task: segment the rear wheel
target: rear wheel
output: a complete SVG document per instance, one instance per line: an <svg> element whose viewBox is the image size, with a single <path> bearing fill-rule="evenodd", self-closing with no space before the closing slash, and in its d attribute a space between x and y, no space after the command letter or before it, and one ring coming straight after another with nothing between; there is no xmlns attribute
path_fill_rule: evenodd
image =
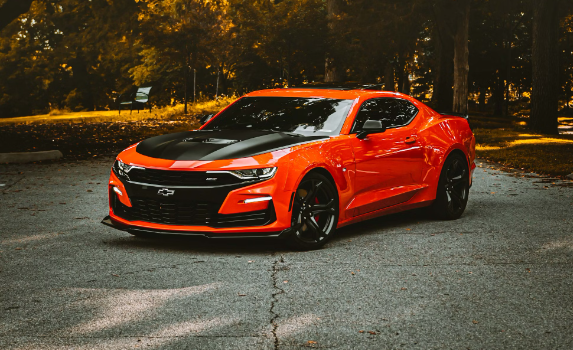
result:
<svg viewBox="0 0 573 350"><path fill-rule="evenodd" d="M324 245L332 236L336 228L338 220L338 197L336 188L329 179L318 173L309 173L301 182L295 193L292 212L292 227L293 233L289 238L292 246L298 249L302 249L307 250L316 249Z"/></svg>
<svg viewBox="0 0 573 350"><path fill-rule="evenodd" d="M454 220L459 218L463 213L467 205L469 192L469 173L466 160L462 155L454 154L447 158L444 164L440 177L437 190L436 198L431 208L435 216L441 219L448 220Z"/></svg>

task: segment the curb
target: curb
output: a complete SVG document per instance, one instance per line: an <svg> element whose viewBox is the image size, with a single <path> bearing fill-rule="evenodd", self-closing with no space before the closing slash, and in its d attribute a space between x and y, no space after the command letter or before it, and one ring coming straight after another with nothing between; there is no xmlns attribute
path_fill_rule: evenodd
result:
<svg viewBox="0 0 573 350"><path fill-rule="evenodd" d="M63 157L63 154L58 150L50 150L52 151L29 152L2 153L0 153L0 163L23 163L58 159Z"/></svg>

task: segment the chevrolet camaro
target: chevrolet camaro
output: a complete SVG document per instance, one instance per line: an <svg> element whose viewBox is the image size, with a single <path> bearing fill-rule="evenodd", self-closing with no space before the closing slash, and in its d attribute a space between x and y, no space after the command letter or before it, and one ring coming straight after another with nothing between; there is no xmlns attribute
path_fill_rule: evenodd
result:
<svg viewBox="0 0 573 350"><path fill-rule="evenodd" d="M459 218L465 210L475 164L475 139L467 119L459 115L439 113L412 97L399 93L375 90L364 87L303 87L254 91L242 97L205 122L198 130L156 136L138 143L121 152L113 165L109 181L109 214L104 223L137 236L169 234L206 236L210 238L249 237L283 237L298 249L316 249L325 244L338 228L372 218L415 208L427 207L436 218L450 220Z"/></svg>

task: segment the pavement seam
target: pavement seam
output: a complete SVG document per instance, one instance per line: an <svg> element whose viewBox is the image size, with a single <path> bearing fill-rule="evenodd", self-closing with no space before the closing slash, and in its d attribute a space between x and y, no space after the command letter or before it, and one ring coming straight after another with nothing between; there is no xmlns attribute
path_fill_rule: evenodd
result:
<svg viewBox="0 0 573 350"><path fill-rule="evenodd" d="M284 259L282 255L278 259L273 262L271 278L272 278L273 287L274 291L272 295L271 305L270 310L272 317L270 322L272 326L271 332L274 340L274 349L277 350L279 349L279 340L277 334L278 325L277 321L280 315L274 310L276 303L278 303L278 295L285 293L283 289L279 287L279 285L277 282L277 272L280 270L276 268L279 263L284 263Z"/></svg>

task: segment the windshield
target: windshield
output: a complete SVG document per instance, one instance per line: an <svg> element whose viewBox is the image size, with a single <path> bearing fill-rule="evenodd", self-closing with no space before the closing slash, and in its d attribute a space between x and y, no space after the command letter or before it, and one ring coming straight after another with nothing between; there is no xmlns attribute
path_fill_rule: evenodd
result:
<svg viewBox="0 0 573 350"><path fill-rule="evenodd" d="M289 132L309 136L338 135L354 100L344 100L321 98L277 97L246 97L237 101L210 122L204 130L264 130L280 132Z"/></svg>

